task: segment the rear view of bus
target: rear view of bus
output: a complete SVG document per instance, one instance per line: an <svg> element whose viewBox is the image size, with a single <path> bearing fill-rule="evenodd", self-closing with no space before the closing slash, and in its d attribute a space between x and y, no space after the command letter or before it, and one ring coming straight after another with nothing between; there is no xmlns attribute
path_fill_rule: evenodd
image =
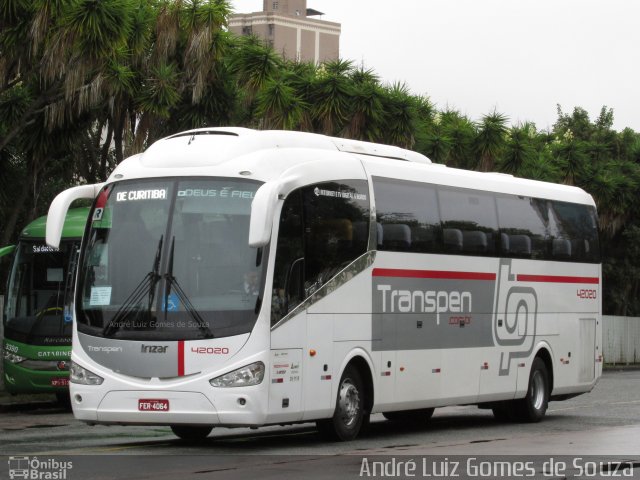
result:
<svg viewBox="0 0 640 480"><path fill-rule="evenodd" d="M53 248L45 244L45 231L46 217L38 218L22 230L15 252L8 282L4 316L4 332L3 349L5 387L9 393L54 393L63 401L68 402L68 380L71 349L73 278L77 256L89 209L71 209L66 217L59 248Z"/></svg>

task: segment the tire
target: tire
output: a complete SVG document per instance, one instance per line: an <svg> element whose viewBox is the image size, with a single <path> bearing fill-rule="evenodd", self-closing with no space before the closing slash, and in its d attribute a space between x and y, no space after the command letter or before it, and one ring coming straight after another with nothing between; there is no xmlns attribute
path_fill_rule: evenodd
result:
<svg viewBox="0 0 640 480"><path fill-rule="evenodd" d="M171 429L174 434L181 439L187 441L199 441L205 439L209 435L213 428L214 427L208 426L194 426L172 425Z"/></svg>
<svg viewBox="0 0 640 480"><path fill-rule="evenodd" d="M516 401L514 407L515 419L522 422L531 423L539 422L544 416L548 407L548 403L550 395L549 376L545 363L541 358L536 357L532 364L526 397Z"/></svg>
<svg viewBox="0 0 640 480"><path fill-rule="evenodd" d="M349 365L345 370L341 378L339 385L336 403L336 407L332 418L320 420L316 422L318 430L322 436L328 439L338 441L349 441L355 439L368 420L368 416L364 410L365 402L364 393L365 395L364 385L361 376L355 366Z"/></svg>
<svg viewBox="0 0 640 480"><path fill-rule="evenodd" d="M432 416L434 412L435 408L428 408L424 409L408 410L402 411L384 412L383 415L387 420L403 424L417 424L426 423Z"/></svg>

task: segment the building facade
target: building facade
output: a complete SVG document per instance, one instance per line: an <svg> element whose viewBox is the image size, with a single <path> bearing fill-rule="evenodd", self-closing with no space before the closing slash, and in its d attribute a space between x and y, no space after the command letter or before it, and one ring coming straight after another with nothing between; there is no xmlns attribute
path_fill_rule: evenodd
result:
<svg viewBox="0 0 640 480"><path fill-rule="evenodd" d="M307 8L307 0L264 0L263 11L245 14L234 14L229 19L229 31L238 35L254 35L262 39L277 52L281 53L286 59L295 61L321 63L326 61L337 60L339 56L339 39L342 26L338 23L325 21L311 17L321 16L322 12Z"/></svg>

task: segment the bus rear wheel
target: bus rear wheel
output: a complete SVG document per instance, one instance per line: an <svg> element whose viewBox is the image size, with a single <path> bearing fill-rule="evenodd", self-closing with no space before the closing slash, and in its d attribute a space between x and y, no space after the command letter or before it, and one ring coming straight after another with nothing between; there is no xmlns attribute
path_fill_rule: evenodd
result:
<svg viewBox="0 0 640 480"><path fill-rule="evenodd" d="M365 406L364 395L365 391L363 382L360 374L354 366L350 365L345 370L340 381L334 415L329 419L317 420L317 428L321 435L328 439L340 441L347 441L355 439L363 426L368 419L368 415L364 412Z"/></svg>
<svg viewBox="0 0 640 480"><path fill-rule="evenodd" d="M197 441L205 439L209 435L213 428L214 427L208 426L192 426L176 425L172 425L171 429L174 434L181 439L187 441Z"/></svg>
<svg viewBox="0 0 640 480"><path fill-rule="evenodd" d="M415 424L426 423L432 416L434 412L434 408L428 408L424 409L420 409L389 412L384 412L383 416L388 420L403 424Z"/></svg>
<svg viewBox="0 0 640 480"><path fill-rule="evenodd" d="M532 423L539 422L544 416L548 407L548 403L550 394L549 388L549 376L545 362L541 358L536 357L532 364L529 380L528 388L526 396L522 399L515 401L514 416L517 421Z"/></svg>

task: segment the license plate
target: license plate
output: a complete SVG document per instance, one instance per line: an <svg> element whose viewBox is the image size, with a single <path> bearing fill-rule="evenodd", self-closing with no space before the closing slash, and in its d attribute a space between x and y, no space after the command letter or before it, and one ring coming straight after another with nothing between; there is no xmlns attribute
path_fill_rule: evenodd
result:
<svg viewBox="0 0 640 480"><path fill-rule="evenodd" d="M138 399L138 411L155 411L164 412L169 411L169 401L166 399Z"/></svg>
<svg viewBox="0 0 640 480"><path fill-rule="evenodd" d="M52 378L50 381L50 385L53 387L68 387L69 385L69 380L70 379L62 377L64 378Z"/></svg>

